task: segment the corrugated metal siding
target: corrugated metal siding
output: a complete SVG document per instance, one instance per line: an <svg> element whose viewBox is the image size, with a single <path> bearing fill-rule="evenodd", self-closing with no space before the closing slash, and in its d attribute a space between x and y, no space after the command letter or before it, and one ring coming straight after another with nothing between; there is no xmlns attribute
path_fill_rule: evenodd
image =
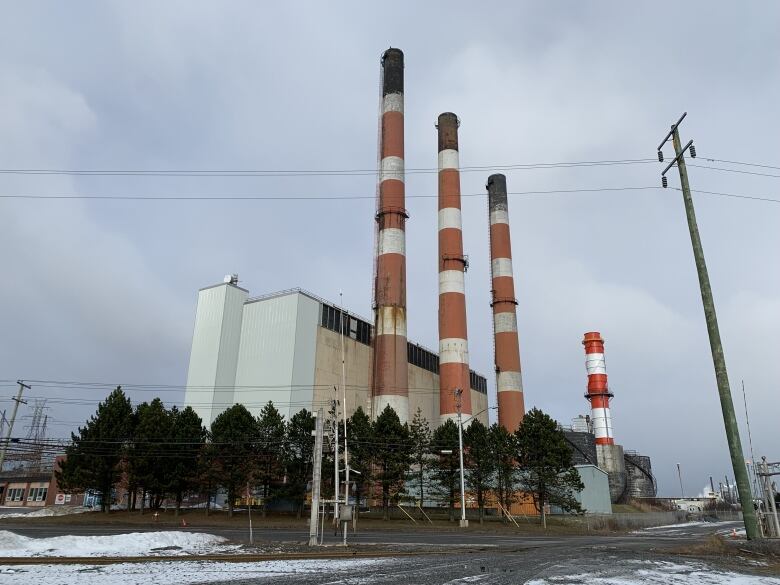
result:
<svg viewBox="0 0 780 585"><path fill-rule="evenodd" d="M290 401L290 388L294 363L298 294L293 294L245 304L236 376L237 391L234 397L236 401L245 405L256 416L269 400L283 413L287 412Z"/></svg>
<svg viewBox="0 0 780 585"><path fill-rule="evenodd" d="M185 396L185 405L191 405L207 427L223 407L219 404L225 401L224 393L229 391L232 400L232 387L235 382L235 368L240 337L240 328L242 308L247 295L246 291L228 284L220 286L212 287L199 291ZM215 390L215 386L228 386L226 390L221 389Z"/></svg>
<svg viewBox="0 0 780 585"><path fill-rule="evenodd" d="M317 332L320 315L320 302L301 294L297 294L297 310L295 330L294 360L290 378L291 382L290 403L288 413L289 418L304 407L311 411L316 405L312 405L314 395L313 388L315 376L315 362L317 347ZM338 366L340 375L341 361L339 353Z"/></svg>

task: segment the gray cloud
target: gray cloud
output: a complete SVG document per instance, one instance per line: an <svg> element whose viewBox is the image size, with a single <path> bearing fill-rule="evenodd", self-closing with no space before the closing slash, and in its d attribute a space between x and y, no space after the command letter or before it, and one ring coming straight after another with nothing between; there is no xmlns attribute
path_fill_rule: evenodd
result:
<svg viewBox="0 0 780 585"><path fill-rule="evenodd" d="M3 167L361 169L375 167L379 54L391 44L406 50L407 166L435 167L435 118L443 110L460 115L462 165L654 157L657 142L683 109L690 111L682 133L696 139L702 165L705 157L771 163L778 161L778 10L774 3L624 5L466 3L373 5L290 2L280 7L238 2L37 4L9 8L0 29L0 149ZM0 205L2 260L0 377L181 385L185 379L196 290L235 270L254 294L300 285L331 299L343 288L345 304L370 315L374 201L288 202L58 202L1 200ZM682 463L687 490L697 493L709 475L731 477L699 294L679 191L672 190L515 197L510 202L526 399L564 422L587 409L581 333L600 329L607 340L607 362L615 397L613 412L619 442L652 456L663 494L677 493L674 463ZM780 313L776 206L700 195L695 198L740 419L739 380L747 383L756 449L771 456L776 425ZM39 177L0 176L0 192L9 193L372 195L376 189L372 177L229 179L225 178ZM410 336L431 347L436 346L436 200L410 198L408 227ZM484 198L467 198L464 204L464 239L471 261L467 282L472 367L487 374L492 371L486 212ZM507 172L510 190L658 185L658 167L651 165ZM777 180L693 168L690 177L696 189L777 195ZM409 194L435 194L435 175L408 175ZM95 406L53 407L54 422L82 420ZM483 193L486 173L463 173L463 193ZM38 388L33 394L101 399L102 393ZM166 400L181 400L182 392L165 392Z"/></svg>

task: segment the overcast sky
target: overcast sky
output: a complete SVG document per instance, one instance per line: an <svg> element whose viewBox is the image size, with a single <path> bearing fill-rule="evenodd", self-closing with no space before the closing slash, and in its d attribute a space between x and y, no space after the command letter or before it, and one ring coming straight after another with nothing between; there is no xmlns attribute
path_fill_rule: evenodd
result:
<svg viewBox="0 0 780 585"><path fill-rule="evenodd" d="M683 141L694 138L701 165L780 175L780 170L709 162L705 158L780 165L780 40L777 3L473 2L405 3L108 2L6 2L0 21L0 169L375 169L380 54L393 45L406 54L406 168L436 167L436 116L445 110L458 113L462 166L654 158L659 141L684 110ZM316 195L325 201L124 201L0 199L0 378L181 386L185 384L197 291L234 271L253 295L299 286L336 301L341 288L348 308L371 315L374 176L240 178L33 176L0 174L0 195ZM681 463L686 492L699 493L709 477L732 479L700 296L680 192L671 188L509 197L526 405L540 407L563 423L588 410L582 333L596 329L604 335L617 443L651 456L662 496L679 494L675 463ZM698 194L695 199L739 421L745 423L740 381L745 380L755 451L777 460L780 368L779 204ZM471 367L493 379L485 171L462 175L464 199L464 244L470 259L467 283ZM410 198L407 229L409 338L437 347L436 199ZM659 163L507 172L509 191L660 186ZM65 436L94 411L105 390L36 385L29 395L49 398L50 436ZM778 178L691 167L693 189L780 198ZM436 195L436 174L409 174L407 195ZM0 409L10 407L14 384L2 384ZM181 402L182 389L161 393L166 402ZM159 392L134 392L133 401L147 399ZM333 201L334 195L358 195L370 198Z"/></svg>

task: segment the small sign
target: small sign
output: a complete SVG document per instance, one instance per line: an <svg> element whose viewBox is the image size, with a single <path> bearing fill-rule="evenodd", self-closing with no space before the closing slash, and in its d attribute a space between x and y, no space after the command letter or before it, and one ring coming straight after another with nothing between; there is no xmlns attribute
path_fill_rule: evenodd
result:
<svg viewBox="0 0 780 585"><path fill-rule="evenodd" d="M66 501L66 495L63 493L57 493L55 499L55 505L64 505Z"/></svg>
<svg viewBox="0 0 780 585"><path fill-rule="evenodd" d="M70 495L72 494L65 494L65 503L71 503L72 496Z"/></svg>

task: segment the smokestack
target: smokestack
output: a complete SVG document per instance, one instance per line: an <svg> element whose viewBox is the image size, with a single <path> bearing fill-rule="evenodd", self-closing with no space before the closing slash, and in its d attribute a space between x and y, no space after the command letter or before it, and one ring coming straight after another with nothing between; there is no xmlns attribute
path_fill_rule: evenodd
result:
<svg viewBox="0 0 780 585"><path fill-rule="evenodd" d="M460 399L462 413L469 416L472 412L470 391L464 273L467 267L467 262L463 252L458 140L458 117L450 112L438 116L438 193L439 209L438 213L439 259L439 364L440 386L440 420L442 424L449 419L457 419L457 404ZM460 397L456 399L455 392L459 387L462 391Z"/></svg>
<svg viewBox="0 0 780 585"><path fill-rule="evenodd" d="M391 47L382 55L382 103L380 149L379 195L376 218L377 228L375 287L375 327L373 381L373 413L376 417L388 404L395 410L402 422L408 421L408 375L406 303L405 221L408 217L405 208L404 165L404 147L403 52Z"/></svg>
<svg viewBox="0 0 780 585"><path fill-rule="evenodd" d="M499 423L511 433L517 429L524 416L524 401L516 313L516 302L513 276L506 179L502 173L489 176L487 184L490 227L490 242L492 285L492 301L494 333L495 365L497 380L498 417Z"/></svg>
<svg viewBox="0 0 780 585"><path fill-rule="evenodd" d="M589 332L584 334L583 344L585 348L588 382L586 398L590 401L592 410L592 421L596 445L614 445L614 440L609 403L609 398L614 395L610 392L608 386L604 354L604 341L599 332Z"/></svg>

